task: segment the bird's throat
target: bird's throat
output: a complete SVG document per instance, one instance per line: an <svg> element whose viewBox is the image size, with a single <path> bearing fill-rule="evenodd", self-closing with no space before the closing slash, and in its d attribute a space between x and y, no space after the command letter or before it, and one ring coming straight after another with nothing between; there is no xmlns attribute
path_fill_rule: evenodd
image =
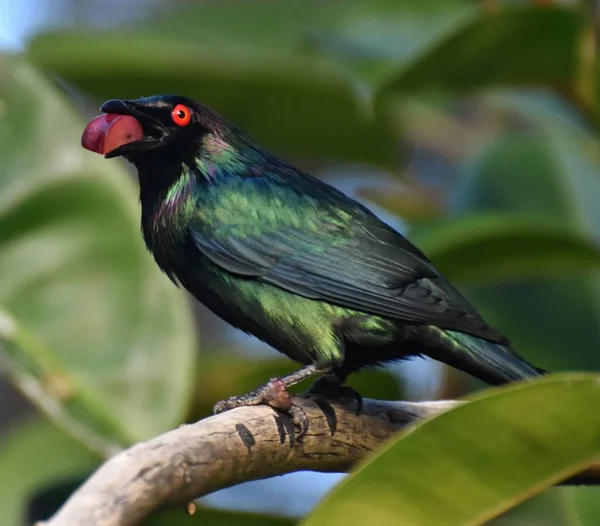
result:
<svg viewBox="0 0 600 526"><path fill-rule="evenodd" d="M175 228L179 225L184 225L194 211L194 190L196 183L195 178L187 166L184 165L180 176L166 191L163 198L156 203L153 214L153 221L155 228L164 227Z"/></svg>

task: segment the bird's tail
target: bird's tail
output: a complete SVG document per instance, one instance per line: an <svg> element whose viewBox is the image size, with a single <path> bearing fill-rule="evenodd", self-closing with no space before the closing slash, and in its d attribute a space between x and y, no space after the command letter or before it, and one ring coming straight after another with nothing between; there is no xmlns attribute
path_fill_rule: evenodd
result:
<svg viewBox="0 0 600 526"><path fill-rule="evenodd" d="M444 361L450 365L466 372L492 385L498 385L547 374L545 370L536 367L529 363L514 351L511 347L459 332L444 330L445 336L450 339L446 343L453 348L450 359L446 356Z"/></svg>

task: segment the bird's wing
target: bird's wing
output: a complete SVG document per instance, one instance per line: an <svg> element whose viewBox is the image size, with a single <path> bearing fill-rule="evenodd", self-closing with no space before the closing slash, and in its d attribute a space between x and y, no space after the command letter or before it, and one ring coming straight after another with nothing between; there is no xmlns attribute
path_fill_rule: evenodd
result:
<svg viewBox="0 0 600 526"><path fill-rule="evenodd" d="M231 273L265 282L296 294L373 314L396 319L410 323L433 325L465 332L500 342L506 339L489 327L467 301L439 273L421 252L400 235L371 215L369 220L348 218L344 225L326 213L320 216L317 228L304 228L301 218L296 221L282 221L283 224L266 224L257 229L239 208L239 221L230 228L211 228L199 221L190 223L191 236L196 246L210 261Z"/></svg>

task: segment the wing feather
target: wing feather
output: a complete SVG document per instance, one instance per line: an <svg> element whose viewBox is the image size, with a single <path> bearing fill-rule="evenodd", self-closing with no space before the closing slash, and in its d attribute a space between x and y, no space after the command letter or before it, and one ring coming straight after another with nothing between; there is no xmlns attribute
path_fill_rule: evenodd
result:
<svg viewBox="0 0 600 526"><path fill-rule="evenodd" d="M417 250L407 251L408 241L399 234L391 235L388 229L369 229L362 224L351 230L353 236L335 236L335 224L322 229L327 235L286 226L257 235L222 235L209 239L202 228L191 228L192 238L199 250L215 264L234 274L259 280L309 298L321 300L368 313L396 319L409 323L433 325L465 332L499 342L506 341L504 337L489 327L458 291L444 279L428 260Z"/></svg>

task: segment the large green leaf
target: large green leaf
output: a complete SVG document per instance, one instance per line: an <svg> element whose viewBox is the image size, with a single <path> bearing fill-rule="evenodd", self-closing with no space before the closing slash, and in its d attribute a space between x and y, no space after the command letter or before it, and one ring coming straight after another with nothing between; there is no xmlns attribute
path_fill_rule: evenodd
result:
<svg viewBox="0 0 600 526"><path fill-rule="evenodd" d="M582 487L576 488L575 493L571 487L554 487L526 501L486 524L488 526L583 526L574 512L574 501L573 497Z"/></svg>
<svg viewBox="0 0 600 526"><path fill-rule="evenodd" d="M211 43L223 46L240 45L292 51L312 52L324 49L319 45L326 39L334 38L342 47L324 48L337 57L358 53L361 57L381 54L398 59L398 52L409 55L423 42L431 39L448 18L456 18L456 12L469 5L469 0L438 0L426 3L416 3L409 0L348 0L342 3L324 3L320 0L288 0L276 3L271 0L235 1L225 2L214 0L207 2L168 6L149 18L143 26L157 31L203 43Z"/></svg>
<svg viewBox="0 0 600 526"><path fill-rule="evenodd" d="M131 442L157 433L181 422L190 393L195 347L191 317L183 296L157 268L141 242L135 187L120 162L109 162L80 148L80 135L85 124L43 76L18 58L7 58L0 64L2 112L0 123L0 179L2 190L0 201L0 330L11 374L21 389L50 416L95 448L106 452L112 445Z"/></svg>
<svg viewBox="0 0 600 526"><path fill-rule="evenodd" d="M461 184L454 189L452 212L455 217L467 218L478 213L504 213L508 219L514 213L552 222L559 222L586 238L598 240L600 236L600 208L597 200L600 193L600 150L594 140L575 128L559 127L546 121L543 130L517 133L501 137L464 167ZM574 272L568 277L543 278L543 263L540 263L540 277L506 280L496 285L470 287L465 291L491 323L506 334L517 349L538 365L553 370L568 369L598 370L600 366L600 294L598 274Z"/></svg>
<svg viewBox="0 0 600 526"><path fill-rule="evenodd" d="M223 2L219 0L198 3L168 4L142 22L143 27L155 32L184 38L204 44L217 44L225 47L242 45L257 48L276 49L291 52L298 51L305 43L305 39L313 32L319 29L326 30L334 26L337 20L345 18L346 12L363 1L350 0L341 5L325 4L320 0L286 0L286 2L275 2L271 0L235 1ZM139 27L140 21L135 23Z"/></svg>
<svg viewBox="0 0 600 526"><path fill-rule="evenodd" d="M397 160L396 138L384 117L376 118L359 95L348 74L332 62L283 50L237 45L202 44L195 40L154 32L139 33L125 32L93 33L87 32L42 35L33 40L28 47L29 56L43 69L57 75L100 100L111 98L132 98L159 93L178 93L189 96L209 105L246 130L261 143L281 154L364 161L390 166Z"/></svg>
<svg viewBox="0 0 600 526"><path fill-rule="evenodd" d="M594 239L577 231L574 227L560 222L538 217L500 214L478 214L440 223L437 227L427 229L423 235L414 235L414 239L442 272L451 280L464 282L483 281L492 282L508 278L535 277L560 274L566 275L600 270L600 244Z"/></svg>
<svg viewBox="0 0 600 526"><path fill-rule="evenodd" d="M58 429L48 422L40 419L32 419L18 424L2 437L0 444L0 506L2 510L2 523L8 526L20 526L24 523L25 513L29 500L43 487L64 482L88 472L96 467L100 459L75 440Z"/></svg>
<svg viewBox="0 0 600 526"><path fill-rule="evenodd" d="M482 524L585 467L600 456L600 414L593 409L600 401L600 376L582 375L562 375L485 392L473 401L437 417L395 440L360 467L321 505L304 524L308 526L354 524L387 524L419 526Z"/></svg>
<svg viewBox="0 0 600 526"><path fill-rule="evenodd" d="M600 524L600 488L596 487L579 487L571 489L572 503L572 513L578 522L576 526L595 526Z"/></svg>
<svg viewBox="0 0 600 526"><path fill-rule="evenodd" d="M438 0L434 2L415 2L411 0L377 1L366 0L355 2L346 2L344 11L335 18L335 24L330 24L325 30L318 26L311 28L311 34L307 44L317 53L331 58L341 63L374 90L385 80L402 68L422 56L425 51L433 47L442 39L463 27L466 21L471 21L476 14L482 10L472 2L461 0Z"/></svg>
<svg viewBox="0 0 600 526"><path fill-rule="evenodd" d="M578 11L561 7L528 5L516 8L505 8L488 12L482 11L476 12L462 23L451 28L446 35L436 41L427 49L393 73L382 85L378 96L383 99L392 94L418 92L425 89L436 90L469 89L495 85L545 85L570 86L575 80L578 64L578 39L581 33L582 19Z"/></svg>

